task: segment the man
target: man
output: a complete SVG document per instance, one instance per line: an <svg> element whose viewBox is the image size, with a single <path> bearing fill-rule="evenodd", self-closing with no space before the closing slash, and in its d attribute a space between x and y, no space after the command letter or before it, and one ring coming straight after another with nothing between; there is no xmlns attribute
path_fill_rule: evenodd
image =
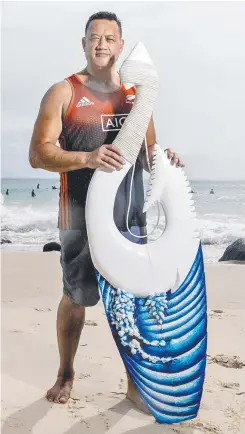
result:
<svg viewBox="0 0 245 434"><path fill-rule="evenodd" d="M96 168L120 170L124 162L121 153L115 146L111 145L133 104L135 89L125 90L115 69L116 62L123 49L123 45L121 24L116 15L108 12L100 12L90 17L86 26L85 35L82 42L87 61L85 69L52 86L45 95L41 103L40 110L35 124L30 147L30 163L33 168L41 168L53 172L59 172L61 182L59 212L59 223L61 247L61 263L63 271L64 294L58 308L57 319L57 331L60 360L57 381L47 393L47 400L64 403L69 399L74 377L73 363L85 319L85 307L95 305L99 299L97 282L88 247L85 219L85 204L88 185ZM134 179L133 202L129 218L130 227L136 227L138 234L145 232L145 222L141 212L144 199L142 177L142 156L137 160ZM131 179L129 174L120 186L116 200L114 216L116 224L120 231L125 234L126 226L127 195ZM156 140L153 121L151 118L146 137L150 156ZM140 405L139 397L129 377L127 397ZM168 150L168 155L174 164L184 166L175 154ZM55 145L58 139L61 147Z"/></svg>

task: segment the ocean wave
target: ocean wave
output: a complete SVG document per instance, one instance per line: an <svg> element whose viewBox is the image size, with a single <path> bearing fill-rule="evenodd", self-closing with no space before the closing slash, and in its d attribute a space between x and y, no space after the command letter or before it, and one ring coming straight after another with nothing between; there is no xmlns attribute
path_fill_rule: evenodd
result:
<svg viewBox="0 0 245 434"><path fill-rule="evenodd" d="M221 201L232 202L241 202L245 200L245 194L238 194L234 196L225 196L215 197L215 200Z"/></svg>
<svg viewBox="0 0 245 434"><path fill-rule="evenodd" d="M11 241L13 245L42 245L50 241L58 241L58 236L59 232L57 227L58 215L58 207L45 210L44 208L37 208L36 205L29 205L24 207L10 206L5 206L2 194L1 196L2 235ZM229 244L241 237L245 237L245 224L234 215L227 216L215 214L206 214L204 218L197 218L197 225L203 246L225 247ZM157 239L163 231L165 226L164 221L164 217L161 217L158 227L149 238L151 240ZM157 217L152 215L148 219L148 233L150 233L157 223Z"/></svg>
<svg viewBox="0 0 245 434"><path fill-rule="evenodd" d="M203 245L227 245L233 242L239 238L245 238L245 224L241 221L233 218L231 222L226 223L222 221L216 221L216 220L197 218L197 228L199 231L199 235ZM150 238L152 240L156 239L160 236L163 231L165 226L163 220L160 220L160 223ZM152 229L157 222L157 218L151 218L149 222L149 227L148 232L152 231ZM224 220L226 219L226 216L223 216Z"/></svg>
<svg viewBox="0 0 245 434"><path fill-rule="evenodd" d="M1 228L2 232L14 232L23 234L29 232L36 231L43 232L53 230L57 228L58 215L56 211L49 211L40 209L34 209L32 205L29 205L25 207L7 207L3 204L1 207Z"/></svg>
<svg viewBox="0 0 245 434"><path fill-rule="evenodd" d="M235 221L227 223L222 222L203 219L198 219L197 224L199 231L201 241L203 245L225 245L229 244L233 242L239 238L245 237L245 224L240 221Z"/></svg>

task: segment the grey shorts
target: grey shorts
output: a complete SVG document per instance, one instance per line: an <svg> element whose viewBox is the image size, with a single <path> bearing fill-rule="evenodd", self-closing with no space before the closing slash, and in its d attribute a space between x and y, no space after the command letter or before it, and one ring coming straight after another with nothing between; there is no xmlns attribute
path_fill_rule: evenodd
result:
<svg viewBox="0 0 245 434"><path fill-rule="evenodd" d="M88 244L87 235L84 231L76 230L61 230L60 228L59 235L61 246L61 254L60 261L63 273L63 291L64 295L68 296L70 300L76 304L88 307L96 305L100 298L95 269L92 262ZM136 243L141 244L146 243L146 238L134 238L129 232L121 232L125 237ZM146 235L146 228L132 227L131 230L135 235Z"/></svg>

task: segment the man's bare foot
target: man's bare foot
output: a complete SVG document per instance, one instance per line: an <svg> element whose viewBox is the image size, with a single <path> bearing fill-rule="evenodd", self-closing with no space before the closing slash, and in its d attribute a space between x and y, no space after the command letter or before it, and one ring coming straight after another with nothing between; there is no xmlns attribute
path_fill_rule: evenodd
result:
<svg viewBox="0 0 245 434"><path fill-rule="evenodd" d="M139 394L135 385L130 381L128 383L128 388L126 396L131 402L133 402L136 407L141 411L147 414L151 414L147 406L142 399Z"/></svg>
<svg viewBox="0 0 245 434"><path fill-rule="evenodd" d="M58 376L57 380L53 387L47 391L46 397L48 401L58 403L66 403L70 397L71 390L73 385L74 375L74 374L69 377Z"/></svg>

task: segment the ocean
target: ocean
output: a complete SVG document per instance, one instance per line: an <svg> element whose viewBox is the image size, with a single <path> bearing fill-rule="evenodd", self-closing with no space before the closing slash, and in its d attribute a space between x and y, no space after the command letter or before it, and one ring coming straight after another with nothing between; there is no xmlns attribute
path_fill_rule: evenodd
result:
<svg viewBox="0 0 245 434"><path fill-rule="evenodd" d="M2 179L1 186L1 223L2 237L10 240L12 244L2 244L2 251L42 251L43 245L48 242L53 241L59 242L58 228L57 228L59 193L59 179ZM200 236L202 242L205 262L216 262L221 256L228 245L240 237L245 237L245 181L194 181L190 183L194 192L193 197L197 213ZM156 221L156 216L152 210L149 214L149 228L153 227ZM32 189L34 189L36 196L31 195ZM212 187L215 194L209 194ZM5 195L8 188L10 195ZM36 189L39 182L40 188Z"/></svg>

